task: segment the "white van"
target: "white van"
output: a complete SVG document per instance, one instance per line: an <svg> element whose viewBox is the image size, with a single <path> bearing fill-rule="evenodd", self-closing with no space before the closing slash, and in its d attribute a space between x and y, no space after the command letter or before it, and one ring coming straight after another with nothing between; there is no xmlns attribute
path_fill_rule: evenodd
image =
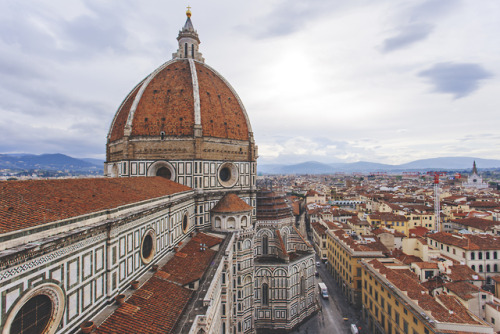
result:
<svg viewBox="0 0 500 334"><path fill-rule="evenodd" d="M351 334L359 334L358 328L357 328L356 324L351 324L350 330L351 328Z"/></svg>
<svg viewBox="0 0 500 334"><path fill-rule="evenodd" d="M323 282L319 282L318 285L320 295L323 299L327 299L329 298L328 294L328 290L326 286Z"/></svg>

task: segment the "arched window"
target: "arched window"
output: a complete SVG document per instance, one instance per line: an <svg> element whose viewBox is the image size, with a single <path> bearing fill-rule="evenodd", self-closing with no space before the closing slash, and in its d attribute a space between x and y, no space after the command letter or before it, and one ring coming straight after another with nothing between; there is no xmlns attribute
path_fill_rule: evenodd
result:
<svg viewBox="0 0 500 334"><path fill-rule="evenodd" d="M241 219L241 227L247 227L247 222L248 220L246 216L243 216Z"/></svg>
<svg viewBox="0 0 500 334"><path fill-rule="evenodd" d="M483 265L479 265L479 272L483 272Z"/></svg>
<svg viewBox="0 0 500 334"><path fill-rule="evenodd" d="M221 219L218 217L216 217L215 220L215 228L220 228L221 226Z"/></svg>
<svg viewBox="0 0 500 334"><path fill-rule="evenodd" d="M264 235L262 238L262 253L263 255L267 255L268 253L268 239L267 235Z"/></svg>
<svg viewBox="0 0 500 334"><path fill-rule="evenodd" d="M498 272L498 265L496 264L493 265L493 270L494 272Z"/></svg>
<svg viewBox="0 0 500 334"><path fill-rule="evenodd" d="M191 47L191 56L194 60L194 44L192 44Z"/></svg>
<svg viewBox="0 0 500 334"><path fill-rule="evenodd" d="M481 251L479 251L478 254L478 259L482 259L483 257L483 255Z"/></svg>
<svg viewBox="0 0 500 334"><path fill-rule="evenodd" d="M493 259L497 259L497 251L494 251L493 254Z"/></svg>
<svg viewBox="0 0 500 334"><path fill-rule="evenodd" d="M306 284L305 277L303 276L301 276L300 283L300 294L303 296L305 296L306 292Z"/></svg>
<svg viewBox="0 0 500 334"><path fill-rule="evenodd" d="M475 265L472 265L471 268L474 272L476 269L475 270Z"/></svg>
<svg viewBox="0 0 500 334"><path fill-rule="evenodd" d="M490 272L490 268L491 269L489 264L487 264L486 267L486 272Z"/></svg>
<svg viewBox="0 0 500 334"><path fill-rule="evenodd" d="M186 42L184 46L185 50L185 58L188 58L188 45Z"/></svg>
<svg viewBox="0 0 500 334"><path fill-rule="evenodd" d="M227 220L227 228L230 229L234 229L235 227L235 218L233 217L229 217Z"/></svg>
<svg viewBox="0 0 500 334"><path fill-rule="evenodd" d="M473 252L470 253L470 258L471 260L475 260L475 253Z"/></svg>
<svg viewBox="0 0 500 334"><path fill-rule="evenodd" d="M263 283L265 284L262 284L262 305L266 305L265 306L269 305L269 288L267 283Z"/></svg>
<svg viewBox="0 0 500 334"><path fill-rule="evenodd" d="M486 253L486 259L490 259L490 254L488 250Z"/></svg>

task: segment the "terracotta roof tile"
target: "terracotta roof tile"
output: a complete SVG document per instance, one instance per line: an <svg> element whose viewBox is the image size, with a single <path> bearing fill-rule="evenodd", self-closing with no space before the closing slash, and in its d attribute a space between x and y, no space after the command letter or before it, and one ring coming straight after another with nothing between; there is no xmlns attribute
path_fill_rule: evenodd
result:
<svg viewBox="0 0 500 334"><path fill-rule="evenodd" d="M242 212L254 209L244 201L237 195L233 193L228 193L221 199L219 201L211 210L211 212L221 213L238 212Z"/></svg>
<svg viewBox="0 0 500 334"><path fill-rule="evenodd" d="M113 209L121 206L190 190L191 188L160 177L136 177L132 178L92 178L70 179L31 180L23 181L0 181L0 233L4 233L36 226L51 222L109 209Z"/></svg>
<svg viewBox="0 0 500 334"><path fill-rule="evenodd" d="M427 235L428 239L434 240L442 243L451 245L459 247L463 249L470 250L500 250L500 236L495 236L487 234L466 234L462 235L443 232L436 233Z"/></svg>
<svg viewBox="0 0 500 334"><path fill-rule="evenodd" d="M196 240L192 239L182 248L182 253L188 255L184 257L175 256L129 297L125 304L121 306L99 326L95 333L101 334L124 333L170 333L175 327L190 299L193 291L181 286L201 277L210 265L215 251L208 249L200 252L199 240L212 244L217 241L222 243L222 239L202 233L198 233Z"/></svg>

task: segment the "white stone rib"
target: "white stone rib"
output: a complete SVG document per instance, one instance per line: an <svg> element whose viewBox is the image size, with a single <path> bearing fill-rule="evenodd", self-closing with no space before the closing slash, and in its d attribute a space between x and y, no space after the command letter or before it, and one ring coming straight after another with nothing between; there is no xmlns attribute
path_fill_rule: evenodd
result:
<svg viewBox="0 0 500 334"><path fill-rule="evenodd" d="M245 108L240 98L234 89L230 84L222 75L212 68L203 62L202 65L206 67L212 71L214 73L227 85L233 94L236 98L243 112L244 116L246 120L247 126L250 133L253 133L249 119Z"/></svg>
<svg viewBox="0 0 500 334"><path fill-rule="evenodd" d="M193 59L188 59L190 67L192 80L193 89L194 107L194 115L195 125L201 125L201 115L200 102L199 87L196 69L196 67Z"/></svg>
<svg viewBox="0 0 500 334"><path fill-rule="evenodd" d="M144 92L148 85L157 74L166 67L175 62L179 59L173 59L168 61L162 65L149 75L140 88L138 92L135 97L134 101L129 112L127 120L124 131L124 135L127 136L131 135L133 118L139 102Z"/></svg>

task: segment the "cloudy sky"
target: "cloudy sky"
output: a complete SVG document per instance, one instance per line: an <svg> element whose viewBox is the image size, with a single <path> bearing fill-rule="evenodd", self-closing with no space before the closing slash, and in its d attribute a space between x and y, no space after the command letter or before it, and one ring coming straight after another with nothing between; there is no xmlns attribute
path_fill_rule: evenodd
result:
<svg viewBox="0 0 500 334"><path fill-rule="evenodd" d="M334 0L175 1L169 0L33 0L17 1L5 0L0 2L0 153L62 153L77 157L104 158L106 136L115 111L128 92L143 78L171 57L177 48L176 37L185 20L185 6L192 5L193 23L201 39L200 49L208 64L220 72L234 87L243 101L251 120L260 155L259 163L293 163L306 161L341 162L367 161L397 164L425 158L463 156L500 160L500 0L435 0L431 1L365 0L348 1Z"/></svg>

